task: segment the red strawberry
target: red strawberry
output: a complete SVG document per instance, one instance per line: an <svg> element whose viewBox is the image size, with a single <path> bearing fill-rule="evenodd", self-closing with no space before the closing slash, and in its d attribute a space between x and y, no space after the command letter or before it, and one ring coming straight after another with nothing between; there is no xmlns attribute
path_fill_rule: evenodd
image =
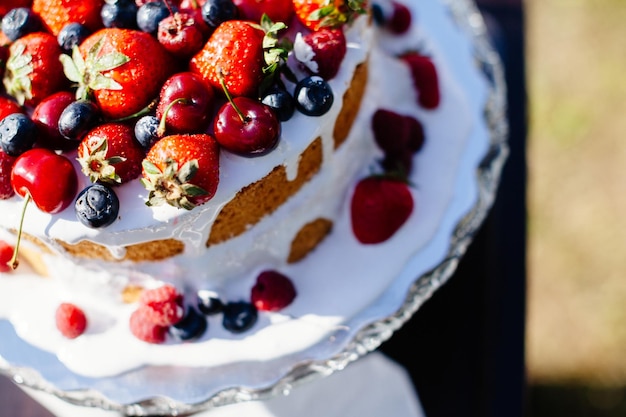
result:
<svg viewBox="0 0 626 417"><path fill-rule="evenodd" d="M163 286L144 291L140 297L139 301L140 305L139 309L143 310L142 314L144 319L161 326L169 326L177 323L183 318L184 312L182 305L183 297L173 285L164 285Z"/></svg>
<svg viewBox="0 0 626 417"><path fill-rule="evenodd" d="M417 53L409 53L400 57L409 65L413 82L418 94L418 104L427 109L435 109L440 104L440 90L437 71L435 66L431 58Z"/></svg>
<svg viewBox="0 0 626 417"><path fill-rule="evenodd" d="M414 205L413 198L408 186L405 182L384 177L368 177L357 183L351 202L351 218L353 232L358 241L364 244L372 244L384 242L396 233L409 217L413 210Z"/></svg>
<svg viewBox="0 0 626 417"><path fill-rule="evenodd" d="M2 150L0 148L0 199L6 199L11 197L15 194L10 181L11 177L11 171L16 158L7 154Z"/></svg>
<svg viewBox="0 0 626 417"><path fill-rule="evenodd" d="M44 98L64 88L66 80L63 74L63 68L58 58L62 53L55 37L49 34L41 32L35 32L27 35L15 41L10 48L10 56L7 62L4 78L4 85L7 93L14 97L19 103L29 106L35 106Z"/></svg>
<svg viewBox="0 0 626 417"><path fill-rule="evenodd" d="M331 79L337 74L347 50L346 43L346 39L342 29L327 29L323 28L315 32L312 32L304 36L297 35L294 46L294 52L296 59L302 63L310 73L318 75L327 80Z"/></svg>
<svg viewBox="0 0 626 417"><path fill-rule="evenodd" d="M261 273L257 278L257 280L251 291L251 302L258 310L271 311L277 311L281 310L290 304L296 296L296 290L291 280L284 275L276 271L269 270Z"/></svg>
<svg viewBox="0 0 626 417"><path fill-rule="evenodd" d="M83 24L92 31L96 31L102 27L102 21L100 13L105 0L83 0L79 1L59 0L33 0L32 8L34 12L38 14L46 27L56 37L66 23L73 22Z"/></svg>
<svg viewBox="0 0 626 417"><path fill-rule="evenodd" d="M166 326L162 326L152 323L145 315L145 310L137 309L131 315L129 323L131 332L134 336L143 341L148 343L159 344L165 342L168 328Z"/></svg>
<svg viewBox="0 0 626 417"><path fill-rule="evenodd" d="M90 131L81 142L78 148L78 160L85 175L89 176L92 182L100 181L113 185L127 182L139 176L141 172L141 165L144 155L144 151L135 139L133 128L121 123L108 123L99 126Z"/></svg>
<svg viewBox="0 0 626 417"><path fill-rule="evenodd" d="M0 273L4 273L12 271L13 269L10 263L13 257L14 247L3 240L0 240Z"/></svg>
<svg viewBox="0 0 626 417"><path fill-rule="evenodd" d="M411 172L413 154L419 151L423 145L424 141L424 132L421 123L416 119L412 117L399 114L389 110L379 109L374 114L372 118L372 128L375 140L380 149L386 154L383 163L384 168L388 171L395 171L399 173L407 175Z"/></svg>
<svg viewBox="0 0 626 417"><path fill-rule="evenodd" d="M219 148L217 143L211 135L205 134L196 134L192 135L173 135L164 137L154 144L148 153L143 163L142 183L150 191L147 205L159 205L165 203L181 208L190 209L211 199L215 193L219 182Z"/></svg>
<svg viewBox="0 0 626 417"><path fill-rule="evenodd" d="M87 318L82 309L75 305L70 303L63 303L57 308L55 317L57 329L67 338L73 339L83 334L87 327Z"/></svg>
<svg viewBox="0 0 626 417"><path fill-rule="evenodd" d="M4 118L10 114L17 113L24 113L22 107L18 105L15 101L8 97L0 96L0 120L4 119Z"/></svg>
<svg viewBox="0 0 626 417"><path fill-rule="evenodd" d="M260 22L263 14L267 14L270 19L275 22L289 22L294 12L292 0L233 0L239 12L240 19L256 22Z"/></svg>
<svg viewBox="0 0 626 417"><path fill-rule="evenodd" d="M84 98L92 95L105 117L111 119L117 119L130 116L145 108L157 97L163 82L174 72L171 58L160 43L147 33L127 29L109 28L100 30L85 40L80 47L80 54L74 54L73 59L63 54L62 58L66 76L73 82L80 83L76 98Z"/></svg>
<svg viewBox="0 0 626 417"><path fill-rule="evenodd" d="M4 16L6 14L11 10L14 8L23 7L30 7L31 3L31 0L2 0L2 2L0 2L0 17Z"/></svg>
<svg viewBox="0 0 626 417"><path fill-rule="evenodd" d="M220 78L223 77L227 89L233 96L243 96L256 97L263 77L263 68L265 64L263 47L264 31L249 22L236 20L231 20L223 23L216 29L202 50L191 59L190 70L201 75L203 79L219 91L223 91Z"/></svg>
<svg viewBox="0 0 626 417"><path fill-rule="evenodd" d="M296 16L306 26L312 30L316 31L323 27L330 27L337 28L348 22L353 20L357 15L365 13L364 0L292 0Z"/></svg>

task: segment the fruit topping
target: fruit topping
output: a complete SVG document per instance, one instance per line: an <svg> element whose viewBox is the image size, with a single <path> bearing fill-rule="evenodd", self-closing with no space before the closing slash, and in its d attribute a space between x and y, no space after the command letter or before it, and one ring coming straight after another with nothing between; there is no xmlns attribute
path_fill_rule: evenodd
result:
<svg viewBox="0 0 626 417"><path fill-rule="evenodd" d="M91 31L95 31L102 27L102 22L100 14L104 1L100 0L82 0L78 1L58 0L33 0L32 10L40 16L49 31L56 36L67 22L76 22L84 25Z"/></svg>
<svg viewBox="0 0 626 417"><path fill-rule="evenodd" d="M58 119L58 129L60 134L69 141L74 143L74 147L78 146L78 142L82 140L87 133L100 122L101 115L98 107L93 102L86 100L77 100L67 105L62 111Z"/></svg>
<svg viewBox="0 0 626 417"><path fill-rule="evenodd" d="M251 291L251 302L259 311L277 311L281 310L290 304L296 298L296 290L291 280L283 274L273 270L269 270L261 273L257 278L256 282Z"/></svg>
<svg viewBox="0 0 626 417"><path fill-rule="evenodd" d="M138 119L134 127L134 133L135 137L144 150L148 151L163 135L164 129L161 128L161 121L155 116L147 115Z"/></svg>
<svg viewBox="0 0 626 417"><path fill-rule="evenodd" d="M149 192L147 205L152 206L167 203L175 207L190 209L211 199L215 193L219 182L219 147L213 136L206 134L196 134L192 135L172 135L162 138L153 145L143 162L142 183Z"/></svg>
<svg viewBox="0 0 626 417"><path fill-rule="evenodd" d="M21 113L13 113L0 120L0 146L5 153L12 156L18 156L32 148L37 138L37 129L35 124L28 116Z"/></svg>
<svg viewBox="0 0 626 417"><path fill-rule="evenodd" d="M402 115L392 111L384 109L378 109L374 114L372 118L372 128L375 140L380 149L383 150L385 157L383 161L383 167L386 172L393 172L406 177L412 170L413 155L422 148L424 141L424 132L421 123L413 117Z"/></svg>
<svg viewBox="0 0 626 417"><path fill-rule="evenodd" d="M337 74L347 50L345 35L342 29L325 29L324 29L304 35L298 33L294 42L294 53L295 57L305 68L309 73L318 75L326 80L332 79Z"/></svg>
<svg viewBox="0 0 626 417"><path fill-rule="evenodd" d="M232 0L208 0L202 5L201 10L203 21L211 28L215 29L224 22L238 18L238 9Z"/></svg>
<svg viewBox="0 0 626 417"><path fill-rule="evenodd" d="M80 192L75 202L75 208L76 216L81 223L92 228L100 228L108 226L117 219L119 211L119 200L115 192L109 187L103 184L94 184L89 186Z"/></svg>
<svg viewBox="0 0 626 417"><path fill-rule="evenodd" d="M71 303L63 303L57 307L55 315L56 326L63 336L69 339L75 339L84 333L87 327L88 322L84 311L79 307Z"/></svg>
<svg viewBox="0 0 626 417"><path fill-rule="evenodd" d="M188 307L184 316L181 321L169 327L169 334L175 339L181 341L188 341L200 338L206 331L208 327L208 323L206 317L198 312L197 310L191 307Z"/></svg>
<svg viewBox="0 0 626 417"><path fill-rule="evenodd" d="M414 205L412 194L406 182L391 178L372 176L358 182L354 191L351 202L351 220L353 232L358 241L364 244L375 244L383 242L392 237L411 215Z"/></svg>
<svg viewBox="0 0 626 417"><path fill-rule="evenodd" d="M147 316L145 309L137 309L130 315L129 325L131 333L138 339L148 343L159 344L165 342L168 330L168 326L163 326L153 323Z"/></svg>
<svg viewBox="0 0 626 417"><path fill-rule="evenodd" d="M11 175L11 171L16 158L7 154L0 149L0 199L6 199L12 197L15 193L12 187L10 179Z"/></svg>
<svg viewBox="0 0 626 417"><path fill-rule="evenodd" d="M158 30L159 23L171 14L168 5L163 1L157 0L155 1L151 1L144 4L138 9L136 18L139 29L152 35L156 35Z"/></svg>
<svg viewBox="0 0 626 417"><path fill-rule="evenodd" d="M14 249L12 245L3 240L0 240L0 273L4 273L12 271L11 262L12 257Z"/></svg>
<svg viewBox="0 0 626 417"><path fill-rule="evenodd" d="M31 117L33 121L37 126L38 136L36 145L53 150L59 150L63 151L73 149L77 147L79 142L75 140L69 140L62 135L59 129L59 121L64 109L74 102L74 95L70 92L66 91L62 91L51 95L42 100L35 108ZM63 129L68 129L67 122L74 124L77 120L74 115L66 116Z"/></svg>
<svg viewBox="0 0 626 417"><path fill-rule="evenodd" d="M2 19L1 27L2 31L10 41L14 41L30 33L36 32L41 30L41 22L38 16L30 9L26 7L19 7L10 10Z"/></svg>
<svg viewBox="0 0 626 417"><path fill-rule="evenodd" d="M202 26L204 23L196 20L192 14L184 12L177 12L172 15L165 18L159 23L157 37L158 40L168 52L177 57L185 59L200 51L204 45L204 32Z"/></svg>
<svg viewBox="0 0 626 417"><path fill-rule="evenodd" d="M374 4L372 7L372 14L376 23L382 27L397 35L403 34L407 32L411 25L412 18L410 10L403 4L395 1L391 1L388 10L384 9L380 4Z"/></svg>
<svg viewBox="0 0 626 417"><path fill-rule="evenodd" d="M66 53L71 53L74 47L79 46L90 34L91 36L91 31L85 26L76 22L72 22L65 25L61 30L57 36L57 41L62 50Z"/></svg>
<svg viewBox="0 0 626 417"><path fill-rule="evenodd" d="M133 29L137 28L137 15L138 7L134 0L106 0L101 10L101 17L103 25L107 28Z"/></svg>
<svg viewBox="0 0 626 417"><path fill-rule="evenodd" d="M224 305L222 326L227 330L233 333L242 333L252 328L258 319L258 311L252 304L244 301L239 301L235 302L230 302Z"/></svg>
<svg viewBox="0 0 626 417"><path fill-rule="evenodd" d="M323 27L339 27L351 21L357 16L365 13L365 2L361 0L293 0L293 4L295 13L300 21L311 30L316 31Z"/></svg>
<svg viewBox="0 0 626 417"><path fill-rule="evenodd" d="M283 122L289 120L293 115L295 111L295 101L292 95L284 88L277 86L272 86L262 98L261 102L271 108L276 115L279 121Z"/></svg>
<svg viewBox="0 0 626 417"><path fill-rule="evenodd" d="M214 315L222 312L224 307L224 303L216 292L208 290L200 290L197 294L198 309L205 315Z"/></svg>
<svg viewBox="0 0 626 417"><path fill-rule="evenodd" d="M239 17L242 19L256 22L260 22L265 13L272 21L279 22L289 22L294 14L293 4L291 0L233 0L239 12Z"/></svg>
<svg viewBox="0 0 626 417"><path fill-rule="evenodd" d="M409 53L400 57L409 67L412 79L418 95L418 104L427 109L434 109L438 107L440 102L440 90L437 72L436 68L431 58L417 53Z"/></svg>
<svg viewBox="0 0 626 417"><path fill-rule="evenodd" d="M145 290L142 294L139 300L139 310L144 310L144 316L148 321L161 326L169 326L178 323L183 317L184 311L182 303L183 297L174 286L166 284L156 288Z"/></svg>
<svg viewBox="0 0 626 417"><path fill-rule="evenodd" d="M302 113L309 116L320 116L326 113L332 106L334 100L334 96L330 85L322 78L318 76L310 76L299 81L295 88L294 95L296 102L296 108Z"/></svg>

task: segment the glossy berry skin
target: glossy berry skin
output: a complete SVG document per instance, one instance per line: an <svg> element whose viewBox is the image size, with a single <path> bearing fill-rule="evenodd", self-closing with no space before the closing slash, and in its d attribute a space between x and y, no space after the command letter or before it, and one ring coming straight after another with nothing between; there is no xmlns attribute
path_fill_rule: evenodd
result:
<svg viewBox="0 0 626 417"><path fill-rule="evenodd" d="M232 0L207 0L202 6L201 10L204 22L211 28L217 28L222 23L229 20L235 20L238 16L238 9Z"/></svg>
<svg viewBox="0 0 626 417"><path fill-rule="evenodd" d="M0 199L6 199L12 197L15 193L12 187L11 182L11 170L16 159L17 158L6 154L4 151L0 150Z"/></svg>
<svg viewBox="0 0 626 417"><path fill-rule="evenodd" d="M4 119L7 116L14 113L25 113L22 107L16 103L13 99L4 96L0 96L0 120Z"/></svg>
<svg viewBox="0 0 626 417"><path fill-rule="evenodd" d="M268 270L260 273L251 291L251 302L259 311L278 311L283 309L293 302L296 296L296 290L291 280L286 276L274 270Z"/></svg>
<svg viewBox="0 0 626 417"><path fill-rule="evenodd" d="M75 210L77 219L83 224L91 228L101 228L106 227L113 223L117 218L119 213L119 199L113 190L109 187L103 184L94 184L89 186L80 192L75 202Z"/></svg>
<svg viewBox="0 0 626 417"><path fill-rule="evenodd" d="M324 79L329 80L335 77L339 69L347 51L347 42L342 28L334 29L323 28L315 32L312 32L303 36L297 36L294 45L294 54L297 60L301 62L303 67L312 75L318 75Z"/></svg>
<svg viewBox="0 0 626 417"><path fill-rule="evenodd" d="M267 106L255 100L245 97L235 97L232 102L225 103L218 112L214 120L214 132L215 138L224 149L243 156L256 156L265 154L275 147L280 135L280 123L274 112ZM243 121L236 109L235 105L243 115Z"/></svg>
<svg viewBox="0 0 626 417"><path fill-rule="evenodd" d="M214 98L214 90L199 75L189 72L182 72L174 75L167 80L161 90L156 112L156 116L159 120L166 114L165 122L167 131L171 133L199 133L205 130L209 123L213 112Z"/></svg>
<svg viewBox="0 0 626 417"><path fill-rule="evenodd" d="M35 108L31 117L37 126L38 133L37 146L41 146L53 150L60 150L64 151L76 148L79 142L73 140L69 140L62 136L59 130L59 120L66 107L75 101L74 94L66 91L62 91L49 96L41 101Z"/></svg>
<svg viewBox="0 0 626 417"><path fill-rule="evenodd" d="M256 323L258 319L258 310L250 303L242 301L238 302L233 302L227 303L224 307L222 324L225 329L233 333L242 333L252 328Z"/></svg>
<svg viewBox="0 0 626 417"><path fill-rule="evenodd" d="M273 87L269 91L262 99L261 102L271 108L276 115L279 121L283 122L289 120L293 115L295 111L295 101L292 95L283 88Z"/></svg>
<svg viewBox="0 0 626 417"><path fill-rule="evenodd" d="M157 33L159 24L165 18L171 14L166 4L162 1L151 1L138 8L136 19L137 19L137 27L144 32L154 35Z"/></svg>
<svg viewBox="0 0 626 417"><path fill-rule="evenodd" d="M149 150L155 142L156 143L162 136L160 129L160 120L156 117L149 114L138 119L134 127L134 134L137 141L145 151Z"/></svg>
<svg viewBox="0 0 626 417"><path fill-rule="evenodd" d="M169 53L179 58L188 58L203 48L204 44L204 33L202 28L203 22L197 22L191 14L183 12L176 12L175 14L165 18L159 23L158 28L157 39Z"/></svg>
<svg viewBox="0 0 626 417"><path fill-rule="evenodd" d="M100 15L102 7L105 2L102 0L82 0L78 1L58 0L32 0L32 10L40 16L47 30L56 37L66 23L71 22L77 22L87 26L91 32L96 31L102 27L102 21Z"/></svg>
<svg viewBox="0 0 626 417"><path fill-rule="evenodd" d="M73 141L79 141L95 126L99 123L101 115L99 109L93 102L86 100L79 100L69 104L64 110L59 117L58 124L58 128L61 135L67 139Z"/></svg>
<svg viewBox="0 0 626 417"><path fill-rule="evenodd" d="M83 310L74 304L68 303L62 303L57 309L55 315L56 326L63 336L69 339L75 339L84 333L88 324L87 318Z"/></svg>
<svg viewBox="0 0 626 417"><path fill-rule="evenodd" d="M208 327L207 319L195 309L191 307L188 307L186 313L181 321L169 327L169 333L175 340L184 341L194 340L200 338L206 331Z"/></svg>
<svg viewBox="0 0 626 417"><path fill-rule="evenodd" d="M32 148L37 138L37 129L35 123L27 116L21 113L13 113L0 120L0 145L3 151L9 155L14 156L18 156L23 153Z"/></svg>
<svg viewBox="0 0 626 417"><path fill-rule="evenodd" d="M294 12L293 4L292 0L233 0L239 12L239 18L255 22L260 22L263 14L267 14L270 19L274 22L290 22Z"/></svg>
<svg viewBox="0 0 626 417"><path fill-rule="evenodd" d="M76 46L80 45L91 33L89 29L85 26L76 22L72 22L65 25L61 30L57 36L57 41L62 50L66 53L71 53L72 49Z"/></svg>
<svg viewBox="0 0 626 417"><path fill-rule="evenodd" d="M101 17L103 24L106 28L118 28L133 29L137 28L137 15L138 7L133 0L118 0L114 2L105 2L101 10Z"/></svg>
<svg viewBox="0 0 626 417"><path fill-rule="evenodd" d="M294 93L294 97L296 100L296 108L302 113L309 116L320 116L326 113L332 106L334 100L334 96L329 84L322 78L318 76L311 76L303 79L297 84Z"/></svg>
<svg viewBox="0 0 626 417"><path fill-rule="evenodd" d="M9 244L4 240L0 240L0 273L4 273L12 271L12 267L9 264L12 258L14 249L13 246Z"/></svg>
<svg viewBox="0 0 626 417"><path fill-rule="evenodd" d="M217 293L207 290L200 290L197 294L197 302L198 310L202 313L206 315L214 315L222 312L224 308L224 303L219 297Z"/></svg>
<svg viewBox="0 0 626 417"><path fill-rule="evenodd" d="M3 33L12 41L31 33L41 30L41 23L38 17L30 8L24 7L11 9L2 19L1 29Z"/></svg>
<svg viewBox="0 0 626 417"><path fill-rule="evenodd" d="M413 155L421 149L424 143L425 138L422 124L418 120L411 116L404 115L385 109L378 109L372 117L372 129L375 141L378 146L384 153L384 157L382 165L386 172L392 172L406 176L410 174L412 170L413 160Z"/></svg>
<svg viewBox="0 0 626 417"><path fill-rule="evenodd" d="M44 148L34 148L20 155L15 162L11 174L11 181L14 191L24 198L28 192L37 207L42 211L53 214L60 212L73 203L77 190L78 183L77 176L72 163L65 157Z"/></svg>

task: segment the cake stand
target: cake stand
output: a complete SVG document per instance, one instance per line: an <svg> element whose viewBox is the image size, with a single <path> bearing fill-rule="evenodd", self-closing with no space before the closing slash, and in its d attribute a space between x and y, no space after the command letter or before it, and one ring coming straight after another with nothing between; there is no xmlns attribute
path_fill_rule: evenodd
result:
<svg viewBox="0 0 626 417"><path fill-rule="evenodd" d="M337 387L362 387L361 398L357 401L369 405L370 412L376 408L366 398L389 407L375 392L385 393L385 398L395 398L394 393L405 393L409 385L401 370L378 354L370 354L408 320L419 308L452 274L494 201L502 167L508 154L503 73L497 55L489 44L481 15L471 0L419 0L419 17L423 25L436 25L443 37L436 39L456 82L466 90L474 126L456 164L456 172L449 192L450 200L436 225L432 237L403 267L392 282L367 306L346 319L333 335L303 351L272 360L256 360L209 368L187 368L167 366L149 366L112 378L83 378L69 371L54 355L29 345L19 338L8 322L0 320L0 370L45 406L65 417L76 415L97 417L128 415L192 415L227 417L232 409L239 414L264 416L301 415L348 416L346 403L338 400L319 401L327 394L338 391ZM309 398L323 405L334 404L335 410L314 409L318 414L306 414L298 409ZM406 414L399 410L395 416L417 417L421 415L418 402L396 402L405 406ZM397 384L359 385L365 381L374 381L382 371ZM298 390L286 398L275 398L291 392L298 386ZM415 398L409 393L405 399Z"/></svg>

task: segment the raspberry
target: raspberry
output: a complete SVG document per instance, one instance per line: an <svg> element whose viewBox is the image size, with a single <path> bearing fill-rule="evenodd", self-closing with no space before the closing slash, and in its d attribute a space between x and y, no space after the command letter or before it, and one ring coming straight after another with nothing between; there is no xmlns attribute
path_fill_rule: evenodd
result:
<svg viewBox="0 0 626 417"><path fill-rule="evenodd" d="M182 307L182 295L178 293L177 289L171 285L164 285L157 288L144 291L139 301L140 305L139 310L142 310L142 315L150 322L156 325L163 326L170 326L180 321L185 313Z"/></svg>
<svg viewBox="0 0 626 417"><path fill-rule="evenodd" d="M0 272L10 272L12 269L9 263L12 258L14 249L11 245L4 241L0 240Z"/></svg>
<svg viewBox="0 0 626 417"><path fill-rule="evenodd" d="M71 303L63 303L56 309L56 325L58 329L66 338L73 339L83 334L87 326L87 319L85 314L82 309Z"/></svg>
<svg viewBox="0 0 626 417"><path fill-rule="evenodd" d="M410 53L400 56L409 66L414 85L418 93L418 104L427 109L433 109L439 106L440 98L440 93L438 77L436 68L431 58L417 53Z"/></svg>
<svg viewBox="0 0 626 417"><path fill-rule="evenodd" d="M297 60L301 62L310 73L318 75L326 80L332 79L337 73L347 50L346 39L342 29L323 29L308 34L303 37L297 35L294 46L294 53Z"/></svg>
<svg viewBox="0 0 626 417"><path fill-rule="evenodd" d="M257 278L257 281L251 291L251 301L258 310L273 311L281 310L290 304L296 296L296 290L291 280L277 271L270 270L262 272Z"/></svg>
<svg viewBox="0 0 626 417"><path fill-rule="evenodd" d="M402 115L386 109L378 109L374 114L372 118L372 128L376 143L385 154L385 158L383 164L385 169L392 172L397 171L407 176L411 171L412 165L412 155L420 150L424 142L424 132L421 123L416 119L410 116Z"/></svg>
<svg viewBox="0 0 626 417"><path fill-rule="evenodd" d="M146 309L139 308L139 309L133 312L129 321L131 333L136 337L141 340L148 343L159 344L165 342L167 331L167 327L158 325L151 322L150 318L145 315Z"/></svg>
<svg viewBox="0 0 626 417"><path fill-rule="evenodd" d="M398 35L407 32L410 27L412 18L410 10L404 5L400 3L394 1L392 3L393 7L393 11L391 16L387 24L390 31Z"/></svg>

